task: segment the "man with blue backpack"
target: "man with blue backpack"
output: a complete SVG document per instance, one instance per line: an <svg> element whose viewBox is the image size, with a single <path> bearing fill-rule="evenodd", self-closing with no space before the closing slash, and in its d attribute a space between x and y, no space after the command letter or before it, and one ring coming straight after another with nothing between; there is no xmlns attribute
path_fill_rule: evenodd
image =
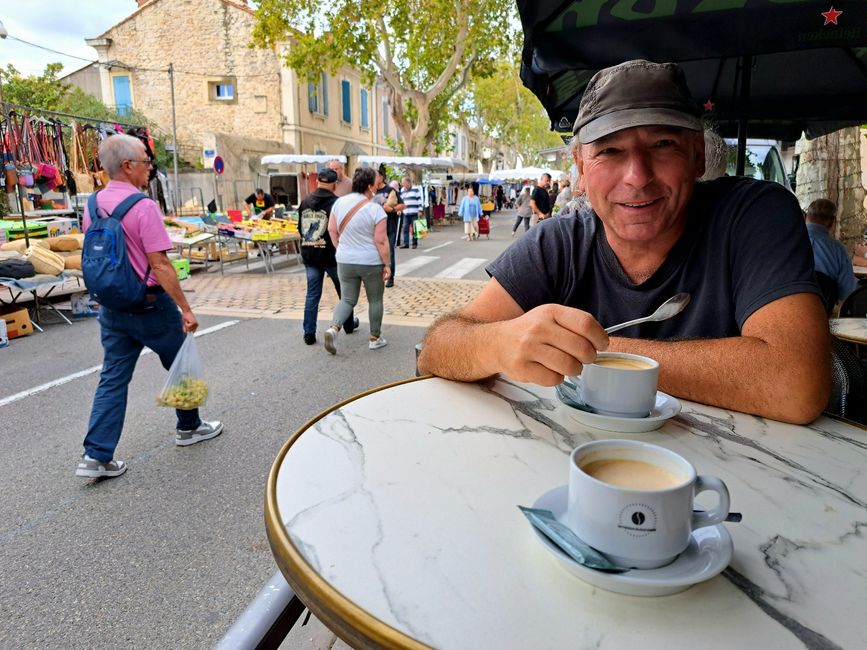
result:
<svg viewBox="0 0 867 650"><path fill-rule="evenodd" d="M84 213L85 238L82 256L82 269L87 287L100 304L99 316L104 360L84 443L84 452L75 475L90 478L118 477L128 469L124 462L113 458L123 428L129 384L142 349L147 346L158 355L164 368L169 369L188 332L194 332L199 326L179 284L176 272L165 251L173 248L163 225L163 217L157 205L140 191L148 186L152 165L143 143L135 137L121 134L109 137L99 147L99 158L110 179L105 189L91 195ZM185 446L216 437L224 427L220 421L201 421L197 410L177 410L176 445Z"/></svg>

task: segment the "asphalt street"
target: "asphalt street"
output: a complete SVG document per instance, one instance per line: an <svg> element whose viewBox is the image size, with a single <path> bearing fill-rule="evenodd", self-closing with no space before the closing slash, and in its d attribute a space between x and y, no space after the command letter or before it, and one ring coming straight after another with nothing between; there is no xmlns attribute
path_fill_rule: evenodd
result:
<svg viewBox="0 0 867 650"><path fill-rule="evenodd" d="M319 345L308 347L288 332L294 322L253 318L197 338L212 392L203 415L224 421L226 429L218 438L185 448L174 446L174 412L155 406L155 397L166 376L155 354L141 357L130 391L126 425L116 456L130 463L127 474L115 480L91 481L73 476L99 372L2 405L0 413L3 446L0 521L0 648L203 648L217 640L275 570L263 526L263 488L272 461L289 435L322 410L358 392L414 374L414 346L424 331L416 327L391 328L389 346L376 352L368 351L364 332L343 337L339 356L331 357ZM16 342L16 355L3 355L0 395L9 396L100 363L98 323L90 321L46 328L46 333ZM202 328L233 320L204 317Z"/></svg>
<svg viewBox="0 0 867 650"><path fill-rule="evenodd" d="M337 357L301 341L299 320L222 315L199 316L204 334L197 339L211 391L203 416L225 422L225 432L213 440L182 448L174 444L174 412L154 404L166 375L155 354L142 356L131 384L125 429L115 456L129 462L128 473L117 479L97 481L74 477L101 360L98 323L93 319L46 326L45 332L19 339L0 351L0 493L0 648L206 648L218 640L276 569L264 532L263 507L265 481L274 458L291 433L331 405L370 388L415 375L414 346L424 334L423 326L389 325L383 329L390 345L375 352L368 351L366 327L351 335L340 334ZM444 262L469 256L463 248L482 252L474 256L490 260L510 242L511 213L495 218L495 239L474 243L460 241L459 225L431 235L422 247L442 244ZM314 625L294 630L286 648L330 647L334 637ZM320 310L319 338L327 325L328 312ZM480 265L469 278L482 279L485 273Z"/></svg>

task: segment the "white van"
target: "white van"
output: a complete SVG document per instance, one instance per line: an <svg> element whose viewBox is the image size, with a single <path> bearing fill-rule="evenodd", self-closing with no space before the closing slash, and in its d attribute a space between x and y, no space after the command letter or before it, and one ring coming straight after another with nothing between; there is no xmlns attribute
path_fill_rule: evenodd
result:
<svg viewBox="0 0 867 650"><path fill-rule="evenodd" d="M792 187L780 151L781 142L774 140L748 140L747 143L744 176L755 179L772 181L782 185L791 191ZM727 166L726 175L736 176L737 144L737 139L724 139L730 150Z"/></svg>

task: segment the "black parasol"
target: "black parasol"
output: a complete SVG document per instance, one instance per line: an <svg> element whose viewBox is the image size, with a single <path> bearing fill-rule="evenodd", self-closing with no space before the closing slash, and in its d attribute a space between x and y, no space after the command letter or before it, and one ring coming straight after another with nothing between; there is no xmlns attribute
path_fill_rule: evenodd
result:
<svg viewBox="0 0 867 650"><path fill-rule="evenodd" d="M554 130L570 132L587 81L600 69L632 59L679 63L683 67L692 93L722 136L739 136L739 154L744 151L747 124L751 137L796 141L803 131L810 138L867 122L867 2L859 0L734 0L517 0L524 31L521 77L525 85L537 95L549 114Z"/></svg>

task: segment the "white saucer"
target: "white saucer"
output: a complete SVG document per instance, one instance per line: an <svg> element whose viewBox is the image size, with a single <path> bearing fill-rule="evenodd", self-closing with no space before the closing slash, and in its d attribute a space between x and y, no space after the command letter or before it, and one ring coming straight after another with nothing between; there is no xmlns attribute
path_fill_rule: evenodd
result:
<svg viewBox="0 0 867 650"><path fill-rule="evenodd" d="M608 431L623 433L639 433L652 431L661 427L665 422L679 414L682 408L681 403L676 398L661 391L657 391L654 407L646 418L629 418L604 415L584 410L575 399L571 399L569 389L561 384L556 387L558 398L569 407L568 412L571 417L584 425Z"/></svg>
<svg viewBox="0 0 867 650"><path fill-rule="evenodd" d="M696 529L693 533L688 548L672 563L664 567L647 570L632 569L623 573L608 573L583 566L571 558L533 526L532 531L538 540L566 570L592 585L613 592L634 596L662 596L681 592L696 584L707 580L721 573L730 563L733 550L732 539L723 524ZM552 489L539 497L532 507L551 511L557 520L563 523L568 499L568 485Z"/></svg>

